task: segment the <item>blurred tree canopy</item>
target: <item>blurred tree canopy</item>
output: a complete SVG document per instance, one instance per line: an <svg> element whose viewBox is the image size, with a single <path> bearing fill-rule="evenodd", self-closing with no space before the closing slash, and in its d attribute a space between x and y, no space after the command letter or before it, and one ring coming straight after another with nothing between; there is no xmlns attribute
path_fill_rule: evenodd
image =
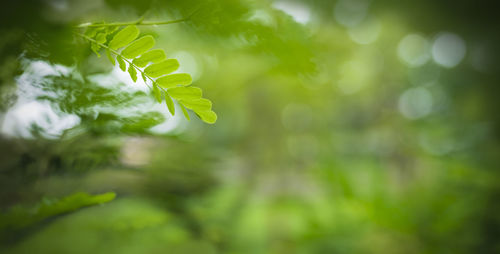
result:
<svg viewBox="0 0 500 254"><path fill-rule="evenodd" d="M26 0L1 3L0 17L0 253L248 253L500 253L500 116L499 85L500 24L495 1L474 1L309 0ZM219 118L213 126L205 124L190 111L190 122L182 115L182 100L171 106L157 103L154 92L138 75L137 83L116 64L110 64L101 48L100 57L92 52L92 44L75 34L82 30L81 24L134 23L166 53L166 57L180 62L177 72L191 75L193 86L203 89L203 97L211 100ZM144 25L139 22L180 21L172 24ZM112 39L119 29L105 35Z"/></svg>

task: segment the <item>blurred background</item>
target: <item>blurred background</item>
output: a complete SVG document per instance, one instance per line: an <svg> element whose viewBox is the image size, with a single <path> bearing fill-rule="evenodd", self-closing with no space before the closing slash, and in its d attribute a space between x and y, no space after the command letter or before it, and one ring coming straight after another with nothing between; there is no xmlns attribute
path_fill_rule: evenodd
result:
<svg viewBox="0 0 500 254"><path fill-rule="evenodd" d="M194 0L26 0L2 2L0 21L0 253L460 253L500 253L500 68L500 25L497 6L493 1L439 0L401 1L379 0L304 0L300 1ZM219 119L214 125L205 124L192 114L189 122L179 113L171 117L165 104L157 104L144 82L133 83L128 75L91 52L89 45L74 36L75 26L88 22L130 22L142 17L148 22L191 18L178 24L139 27L143 33L153 35L168 57L180 60L180 71L191 74L195 83L213 103Z"/></svg>

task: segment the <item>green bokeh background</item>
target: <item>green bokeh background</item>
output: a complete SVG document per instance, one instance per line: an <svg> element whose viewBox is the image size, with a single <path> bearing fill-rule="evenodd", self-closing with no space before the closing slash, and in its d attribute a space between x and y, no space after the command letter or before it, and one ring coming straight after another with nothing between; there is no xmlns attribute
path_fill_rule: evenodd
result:
<svg viewBox="0 0 500 254"><path fill-rule="evenodd" d="M500 253L500 133L499 66L500 24L494 1L468 1L312 0L294 1L234 0L204 1L34 0L3 3L0 13L0 253ZM170 117L165 104L157 105L150 91L126 76L103 57L98 58L86 43L73 36L77 24L88 22L128 22L143 17L146 21L171 20L191 16L188 21L171 25L139 27L143 34L152 34L167 56L178 59L182 67L213 103L219 119L214 125L205 124L192 113L188 123L179 112ZM91 196L110 192L117 193L113 201Z"/></svg>

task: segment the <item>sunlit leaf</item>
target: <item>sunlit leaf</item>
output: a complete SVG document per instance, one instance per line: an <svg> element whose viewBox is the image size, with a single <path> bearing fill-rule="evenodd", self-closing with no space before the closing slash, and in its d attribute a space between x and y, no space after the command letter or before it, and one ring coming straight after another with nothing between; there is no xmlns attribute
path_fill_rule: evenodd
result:
<svg viewBox="0 0 500 254"><path fill-rule="evenodd" d="M122 71L126 71L126 66L125 62L119 54L116 59L118 63L120 68Z"/></svg>
<svg viewBox="0 0 500 254"><path fill-rule="evenodd" d="M162 99L161 92L157 85L155 84L153 84L153 93L156 100L160 103L161 103Z"/></svg>
<svg viewBox="0 0 500 254"><path fill-rule="evenodd" d="M196 112L201 111L206 111L211 110L212 105L211 101L207 99L201 98L202 99L190 100L181 100L182 104L188 108L191 109Z"/></svg>
<svg viewBox="0 0 500 254"><path fill-rule="evenodd" d="M128 71L134 83L135 82L137 81L137 72L135 68L136 67L134 67L131 65L129 65Z"/></svg>
<svg viewBox="0 0 500 254"><path fill-rule="evenodd" d="M215 123L217 119L217 117L216 113L210 110L208 111L196 111L197 115L205 122L211 124Z"/></svg>
<svg viewBox="0 0 500 254"><path fill-rule="evenodd" d="M165 88L169 88L174 87L178 85L182 85L184 86L188 85L192 83L192 79L190 75L185 73L175 73L177 74L173 74L162 77L157 79L158 84L162 87Z"/></svg>
<svg viewBox="0 0 500 254"><path fill-rule="evenodd" d="M139 34L139 32L138 28L134 25L129 25L123 29L118 32L113 38L109 44L109 48L117 50L116 49L123 47L127 45L136 39Z"/></svg>
<svg viewBox="0 0 500 254"><path fill-rule="evenodd" d="M148 75L153 78L159 77L170 73L178 69L179 65L178 61L175 59L168 59L159 63L153 64L152 64L145 68L144 71Z"/></svg>
<svg viewBox="0 0 500 254"><path fill-rule="evenodd" d="M192 100L201 98L202 94L202 90L200 88L196 87L174 87L176 88L172 88L168 89L168 93L174 98L180 100L184 99L187 100L187 99Z"/></svg>
<svg viewBox="0 0 500 254"><path fill-rule="evenodd" d="M149 35L140 38L134 41L124 49L121 53L124 57L132 59L142 54L153 47L155 43L155 41L153 37Z"/></svg>
<svg viewBox="0 0 500 254"><path fill-rule="evenodd" d="M185 117L189 122L190 118L189 114L186 109L182 104L179 104Z"/></svg>
<svg viewBox="0 0 500 254"><path fill-rule="evenodd" d="M106 55L110 62L114 65L116 61L122 71L127 71L134 83L138 80L138 70L146 84L150 79L153 86L153 94L156 100L161 103L162 99L162 92L160 87L169 90L164 92L165 96L165 100L170 113L174 116L175 112L173 98L178 100L184 115L189 120L189 115L186 108L193 110L202 120L208 123L214 123L218 116L211 110L212 104L208 99L202 98L202 89L195 87L188 87L192 82L192 77L186 73L180 73L170 74L179 68L179 62L175 59L167 59L165 52L161 49L157 49L149 50L154 46L155 42L154 38L149 35L137 39L140 30L134 25L130 25L121 30L116 33L106 49ZM88 29L87 32L96 37L95 41L89 39L93 51L99 56L98 52L101 47L99 44L105 45L108 35L118 29L118 26L114 26L100 29ZM117 52L113 51L121 48L125 48ZM114 59L111 53L117 54Z"/></svg>
<svg viewBox="0 0 500 254"><path fill-rule="evenodd" d="M165 100L170 113L173 115L175 115L175 108L172 98L167 94L169 93L164 93L165 97Z"/></svg>
<svg viewBox="0 0 500 254"><path fill-rule="evenodd" d="M152 63L158 63L166 59L166 55L164 51L161 49L154 49L144 53L139 57L134 59L133 62L136 66L140 67L144 67L151 62Z"/></svg>

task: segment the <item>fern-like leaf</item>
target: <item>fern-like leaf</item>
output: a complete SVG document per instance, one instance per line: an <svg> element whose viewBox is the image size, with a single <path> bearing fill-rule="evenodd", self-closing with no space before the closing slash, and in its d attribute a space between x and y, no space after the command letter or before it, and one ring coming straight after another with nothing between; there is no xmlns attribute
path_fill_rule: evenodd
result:
<svg viewBox="0 0 500 254"><path fill-rule="evenodd" d="M152 92L156 100L161 103L164 99L170 113L175 115L175 107L172 98L176 99L181 108L185 117L189 120L189 115L186 108L190 109L196 113L202 120L208 123L215 123L217 116L212 110L212 105L211 101L202 97L202 92L200 88L190 86L192 82L191 76L186 73L171 73L179 69L179 62L175 59L167 59L165 52L161 49L151 49L155 46L155 41L153 37L149 35L143 36L139 38L140 32L138 28L134 25L129 25L120 30L118 25L104 25L93 24L93 26L87 28L83 34L77 34L89 41L91 45L91 49L100 57L99 50L104 49L109 60L113 65L117 62L120 69L128 72L132 80L136 83L139 73L146 84L150 83L152 87ZM108 43L107 38L112 38Z"/></svg>

